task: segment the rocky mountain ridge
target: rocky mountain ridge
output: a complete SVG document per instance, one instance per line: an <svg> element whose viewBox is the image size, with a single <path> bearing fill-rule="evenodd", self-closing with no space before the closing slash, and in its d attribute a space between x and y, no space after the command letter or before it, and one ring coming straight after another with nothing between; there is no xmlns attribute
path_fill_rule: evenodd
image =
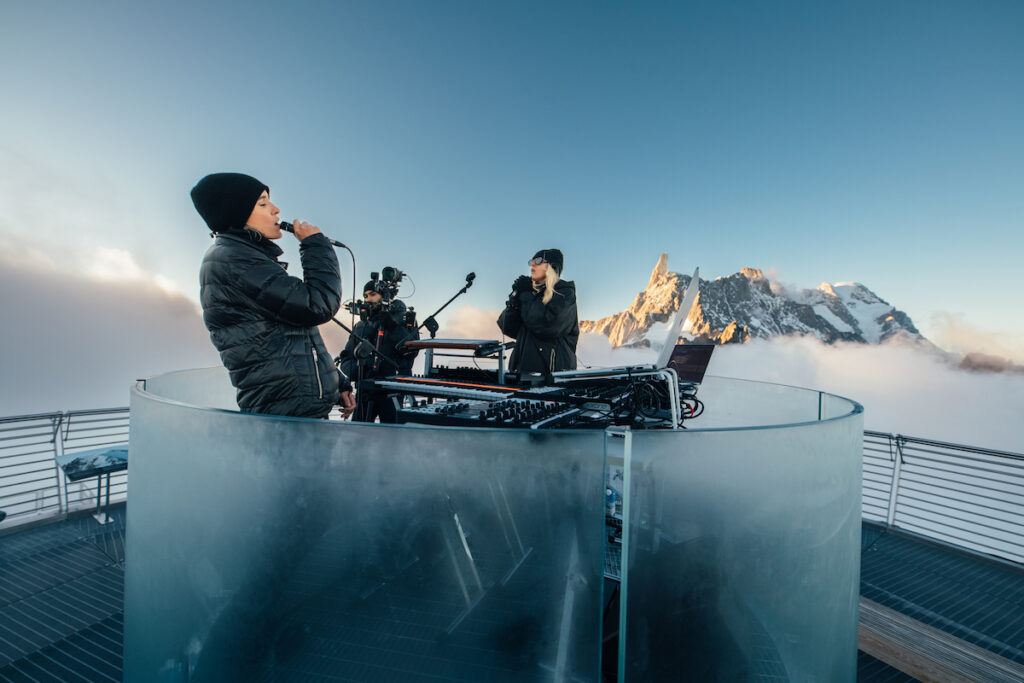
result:
<svg viewBox="0 0 1024 683"><path fill-rule="evenodd" d="M693 341L718 344L743 343L755 338L767 338L784 335L811 335L829 344L841 341L876 344L897 340L913 342L935 348L919 332L908 315L892 306L860 283L823 283L815 289L791 291L767 279L759 269L743 268L740 272L710 280L700 279L698 298L691 312L684 336ZM595 321L580 321L581 332L594 332L607 335L613 347L662 345L666 324L677 311L691 276L667 271L668 254L662 253L647 285L627 310Z"/></svg>

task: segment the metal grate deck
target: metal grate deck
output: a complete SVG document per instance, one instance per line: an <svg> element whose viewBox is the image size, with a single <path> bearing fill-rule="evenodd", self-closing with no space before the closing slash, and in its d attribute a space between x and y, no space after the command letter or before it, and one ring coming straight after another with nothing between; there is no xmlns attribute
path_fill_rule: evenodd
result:
<svg viewBox="0 0 1024 683"><path fill-rule="evenodd" d="M112 523L101 526L89 514L0 537L0 681L120 681L122 676L124 504L110 507Z"/></svg>
<svg viewBox="0 0 1024 683"><path fill-rule="evenodd" d="M1024 664L1024 568L994 561L896 531L864 524L860 595L1013 661Z"/></svg>

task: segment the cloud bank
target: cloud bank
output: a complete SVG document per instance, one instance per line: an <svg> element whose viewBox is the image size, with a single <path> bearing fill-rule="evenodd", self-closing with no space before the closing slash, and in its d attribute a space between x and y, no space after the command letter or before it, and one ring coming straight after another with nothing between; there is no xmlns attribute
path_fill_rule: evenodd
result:
<svg viewBox="0 0 1024 683"><path fill-rule="evenodd" d="M44 254L0 240L0 285L5 293L0 304L0 339L1 415L127 405L129 388L134 379L185 368L220 364L195 303L136 265L129 254L112 249L96 254L95 268L72 272ZM1024 446L1017 421L1020 406L1024 405L1024 376L1017 374L969 373L907 346L827 345L805 338L786 338L717 348L708 374L782 383L824 390L857 400L865 406L865 428L1020 452ZM442 320L441 337L502 339L495 322L499 312L465 305L450 312ZM577 353L582 366L614 366L651 362L655 354L650 349L612 349L603 335L582 335ZM332 322L320 328L332 353L340 352L347 335ZM348 325L347 313L339 318Z"/></svg>
<svg viewBox="0 0 1024 683"><path fill-rule="evenodd" d="M930 326L933 330L934 342L941 347L960 354L981 353L1009 360L1018 364L1024 364L1024 337L1007 332L1000 332L981 329L969 323L964 315L945 312L933 313L930 319Z"/></svg>
<svg viewBox="0 0 1024 683"><path fill-rule="evenodd" d="M126 406L132 380L177 369L215 365L220 363L194 303L136 267L126 252L107 251L101 268L118 265L120 269L91 275L70 273L40 255L26 258L23 250L14 255L9 244L0 244L0 288L5 292L0 308L3 324L0 328L0 373L5 388L0 396L0 416L60 410Z"/></svg>
<svg viewBox="0 0 1024 683"><path fill-rule="evenodd" d="M0 376L4 388L0 395L0 416L15 415L71 409L116 407L129 405L129 389L134 380L176 370L220 365L219 357L202 322L200 308L160 276L146 273L125 250L97 248L91 267L78 271L26 246L0 239L0 289L6 293L0 301L0 350ZM329 351L339 354L348 335L332 322L320 327Z"/></svg>
<svg viewBox="0 0 1024 683"><path fill-rule="evenodd" d="M936 356L910 346L847 344L826 345L814 339L793 337L717 347L707 373L713 375L779 383L822 390L859 401L865 408L865 429L875 430L1024 453L1024 441L1019 424L1020 407L1024 405L1024 375L1008 373L975 373L962 370ZM649 349L613 349L604 335L586 334L580 337L577 353L581 366L618 366L653 362L657 352ZM458 309L444 330L445 335L472 338L498 338L498 330L494 322L498 312L468 307Z"/></svg>

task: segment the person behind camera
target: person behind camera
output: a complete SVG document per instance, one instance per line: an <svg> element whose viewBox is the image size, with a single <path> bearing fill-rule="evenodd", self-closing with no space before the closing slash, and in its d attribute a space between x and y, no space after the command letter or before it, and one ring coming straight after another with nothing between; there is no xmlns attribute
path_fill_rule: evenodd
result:
<svg viewBox="0 0 1024 683"><path fill-rule="evenodd" d="M375 390L366 380L411 373L417 351L404 348L404 342L420 338L415 322L402 301L393 298L393 292L388 292L384 280L370 280L364 286L364 307L345 348L339 356L342 372L357 383L356 406L352 421L372 422L379 417L381 422L395 422L394 405L385 392Z"/></svg>
<svg viewBox="0 0 1024 683"><path fill-rule="evenodd" d="M576 350L579 334L575 286L573 282L560 279L564 261L562 251L555 249L545 249L538 252L529 262L530 276L521 276L514 281L505 309L496 322L504 334L517 340L509 361L509 370L523 376L529 373L540 373L549 378L552 372L576 369Z"/></svg>
<svg viewBox="0 0 1024 683"><path fill-rule="evenodd" d="M237 173L213 173L202 178L190 192L195 207L211 231L214 242L204 256L200 273L200 295L204 323L237 392L237 403L244 412L300 417L326 418L333 407L339 403L345 416L355 408L350 383L335 367L316 326L329 321L341 305L341 284L338 260L332 246L316 226L295 220L294 235L298 239L303 278L291 276L286 272L287 264L277 260L283 252L273 241L283 236L278 219L279 209L269 200L269 187L251 176Z"/></svg>

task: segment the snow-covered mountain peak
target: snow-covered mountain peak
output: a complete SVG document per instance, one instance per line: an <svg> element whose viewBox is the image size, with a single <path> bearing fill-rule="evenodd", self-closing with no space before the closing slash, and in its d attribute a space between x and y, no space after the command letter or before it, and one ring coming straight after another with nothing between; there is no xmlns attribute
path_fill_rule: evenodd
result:
<svg viewBox="0 0 1024 683"><path fill-rule="evenodd" d="M746 342L752 339L794 334L815 336L826 343L845 341L877 344L895 338L930 344L920 334L907 315L896 309L865 286L857 282L822 283L815 289L793 289L768 280L760 269L745 267L738 272L709 281L700 280L698 301L689 315L690 336L693 340L720 343ZM646 289L638 294L632 305L626 311L595 321L581 321L581 331L606 334L613 346L636 345L658 345L663 341L656 332L664 333L664 323L676 313L691 276L668 271L668 254L661 254Z"/></svg>
<svg viewBox="0 0 1024 683"><path fill-rule="evenodd" d="M817 290L829 296L838 298L838 295L833 287L832 283L823 282L818 285Z"/></svg>
<svg viewBox="0 0 1024 683"><path fill-rule="evenodd" d="M668 271L667 272L668 253L662 253L653 271L647 288L650 289L656 284L659 279L665 277Z"/></svg>

